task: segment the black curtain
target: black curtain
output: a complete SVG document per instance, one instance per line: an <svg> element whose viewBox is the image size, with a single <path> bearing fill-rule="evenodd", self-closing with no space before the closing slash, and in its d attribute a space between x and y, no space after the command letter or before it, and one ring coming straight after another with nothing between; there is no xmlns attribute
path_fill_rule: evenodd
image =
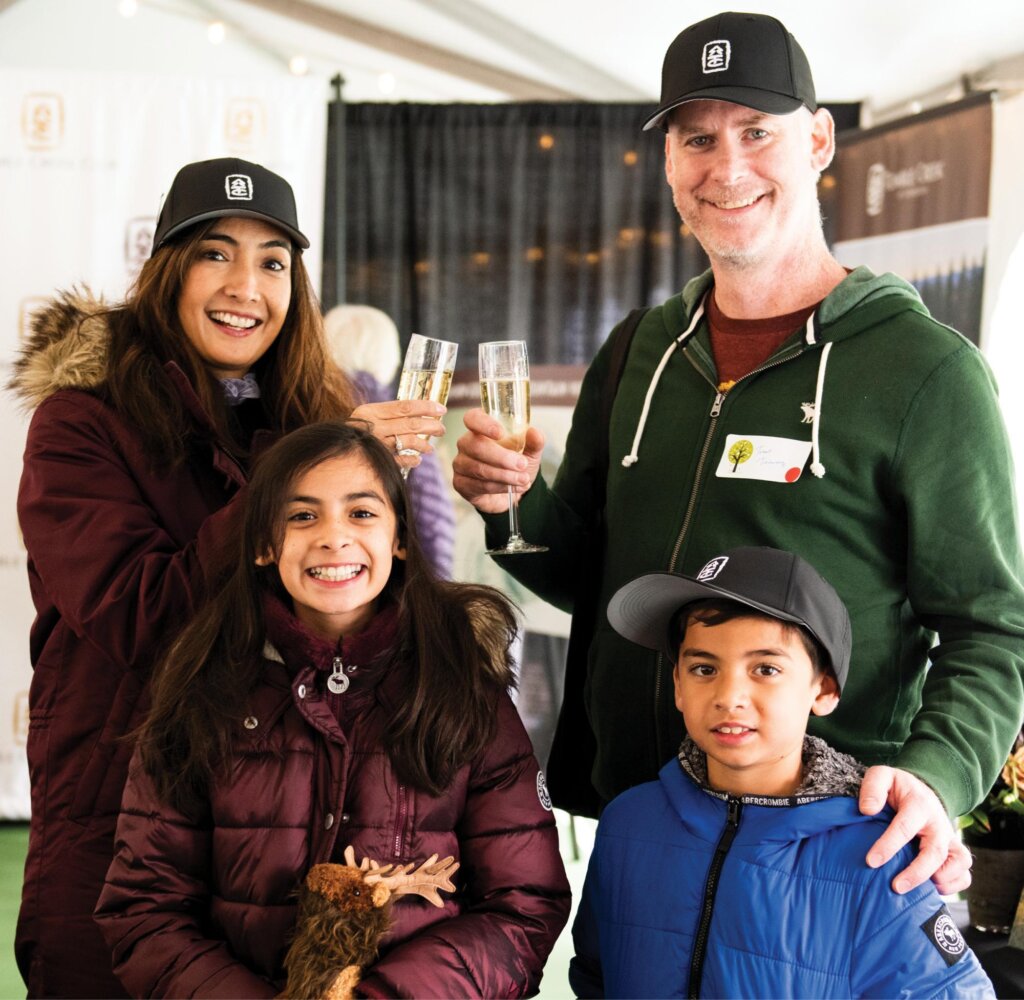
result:
<svg viewBox="0 0 1024 1000"><path fill-rule="evenodd" d="M328 190L327 203L346 207L325 229L324 259L342 261L346 301L376 305L394 318L404 338L413 332L460 342L460 367L475 364L475 345L488 339L526 339L534 364L587 364L616 322L634 306L661 302L708 265L699 244L680 225L663 172L663 133L640 131L647 104L504 104L498 105L348 104L344 107L344 201ZM336 149L331 133L341 116L330 115L328 146ZM324 308L335 305L326 286Z"/></svg>

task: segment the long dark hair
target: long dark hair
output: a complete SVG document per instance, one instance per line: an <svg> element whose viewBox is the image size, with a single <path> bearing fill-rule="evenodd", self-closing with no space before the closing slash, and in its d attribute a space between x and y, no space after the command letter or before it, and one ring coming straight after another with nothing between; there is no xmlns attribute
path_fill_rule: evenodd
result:
<svg viewBox="0 0 1024 1000"><path fill-rule="evenodd" d="M262 678L265 635L264 596L268 590L286 598L276 565L257 566L259 555L280 550L285 528L283 513L296 479L323 461L358 451L372 466L397 517L399 543L406 549L406 560L394 560L391 575L380 599L394 602L398 610L398 635L385 670L401 662L408 671L407 695L392 709L385 735L385 747L402 782L436 795L448 787L457 770L485 749L494 734L495 698L513 682L508 653L517 628L513 607L501 593L488 587L439 581L422 552L411 521L404 485L391 452L360 421L312 424L285 437L259 459L247 491L244 514L224 555L232 567L223 587L209 599L171 647L152 682L152 713L140 733L141 761L161 797L180 811L194 813L201 808L214 772L231 764L232 737L246 713L246 700Z"/></svg>
<svg viewBox="0 0 1024 1000"><path fill-rule="evenodd" d="M164 372L165 363L174 361L189 379L214 426L216 436L237 451L245 452L245 443L232 438L222 388L183 331L178 316L178 301L187 273L200 252L201 243L220 219L196 225L160 248L144 264L124 303L106 312L111 334L105 390L113 406L132 421L146 439L155 460L174 467L187 457L189 433L201 432ZM298 247L291 245L291 299L281 332L254 368L262 399L273 429L286 432L316 421L347 416L355 403L350 383L328 359L321 313Z"/></svg>

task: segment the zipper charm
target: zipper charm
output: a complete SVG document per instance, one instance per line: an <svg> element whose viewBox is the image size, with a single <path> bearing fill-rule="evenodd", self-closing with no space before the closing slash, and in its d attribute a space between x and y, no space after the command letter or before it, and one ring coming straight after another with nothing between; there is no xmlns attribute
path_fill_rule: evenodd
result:
<svg viewBox="0 0 1024 1000"><path fill-rule="evenodd" d="M711 418L716 418L719 416L725 396L724 392L720 391L716 393L715 399L710 414Z"/></svg>
<svg viewBox="0 0 1024 1000"><path fill-rule="evenodd" d="M343 659L339 656L333 657L332 672L328 678L327 682L327 686L330 691L335 694L343 694L348 688L350 684L349 678L344 671Z"/></svg>

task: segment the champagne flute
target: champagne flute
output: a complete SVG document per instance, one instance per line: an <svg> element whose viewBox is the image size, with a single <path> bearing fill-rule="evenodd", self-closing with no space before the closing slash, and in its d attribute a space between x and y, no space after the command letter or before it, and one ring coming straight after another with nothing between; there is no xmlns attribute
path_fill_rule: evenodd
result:
<svg viewBox="0 0 1024 1000"><path fill-rule="evenodd" d="M530 399L529 368L525 341L485 342L479 346L479 365L482 407L487 414L497 419L503 426L505 435L499 442L502 446L521 453L524 449L526 432L530 421ZM488 554L515 554L548 551L547 547L527 543L519 533L518 514L518 497L513 488L508 486L510 535L505 547L487 550Z"/></svg>
<svg viewBox="0 0 1024 1000"><path fill-rule="evenodd" d="M432 400L445 406L453 377L458 343L412 334L406 354L400 378L397 400ZM414 456L421 454L414 448L402 448L400 440L396 436L396 450L399 455ZM403 478L407 478L411 468L403 466L401 472ZM419 438L426 440L430 435L420 434Z"/></svg>

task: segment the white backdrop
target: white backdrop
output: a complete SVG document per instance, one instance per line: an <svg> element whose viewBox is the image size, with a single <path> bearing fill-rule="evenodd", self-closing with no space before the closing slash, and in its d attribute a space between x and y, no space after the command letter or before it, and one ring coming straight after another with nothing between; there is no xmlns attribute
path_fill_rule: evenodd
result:
<svg viewBox="0 0 1024 1000"><path fill-rule="evenodd" d="M110 300L119 300L149 252L159 205L178 168L187 162L221 156L237 156L256 161L288 178L295 190L300 226L312 243L304 258L314 282L319 282L322 238L326 116L323 81L271 77L259 80L227 80L0 69L0 218L3 228L0 255L0 376L6 384L10 363L31 313L57 289L83 282ZM27 420L6 392L0 395L0 612L0 819L26 819L29 812L28 776L24 758L29 682L28 633L34 614L28 590L25 555L16 518L16 495ZM75 571L71 553L67 570Z"/></svg>

